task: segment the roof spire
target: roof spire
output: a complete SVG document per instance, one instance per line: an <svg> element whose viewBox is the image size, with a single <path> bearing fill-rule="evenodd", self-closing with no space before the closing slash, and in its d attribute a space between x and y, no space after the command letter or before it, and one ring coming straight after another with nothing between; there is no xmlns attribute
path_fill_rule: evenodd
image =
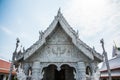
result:
<svg viewBox="0 0 120 80"><path fill-rule="evenodd" d="M59 8L58 11L57 16L60 16L61 12L61 8Z"/></svg>
<svg viewBox="0 0 120 80"><path fill-rule="evenodd" d="M115 41L113 41L114 43L115 48L117 48Z"/></svg>
<svg viewBox="0 0 120 80"><path fill-rule="evenodd" d="M61 13L61 8L59 8L58 11L58 13Z"/></svg>

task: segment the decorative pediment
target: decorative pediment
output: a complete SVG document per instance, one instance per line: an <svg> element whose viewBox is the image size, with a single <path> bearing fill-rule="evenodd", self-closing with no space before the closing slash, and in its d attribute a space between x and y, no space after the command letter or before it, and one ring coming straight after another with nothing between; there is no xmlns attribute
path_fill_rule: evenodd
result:
<svg viewBox="0 0 120 80"><path fill-rule="evenodd" d="M83 42L79 39L78 34L78 33L73 30L67 22L61 13L59 9L57 16L56 15L53 21L50 25L42 34L39 40L28 49L24 55L24 59L27 59L28 58L36 52L36 51L41 49L43 45L48 44L71 44L71 43L86 56L90 59L93 60L94 60L94 57L96 57L100 60L103 58L101 58L102 56L100 55L98 53L88 46ZM60 46L58 46L52 49L51 50L53 54L64 54L67 50L64 46L64 48ZM98 54L99 56L98 58Z"/></svg>

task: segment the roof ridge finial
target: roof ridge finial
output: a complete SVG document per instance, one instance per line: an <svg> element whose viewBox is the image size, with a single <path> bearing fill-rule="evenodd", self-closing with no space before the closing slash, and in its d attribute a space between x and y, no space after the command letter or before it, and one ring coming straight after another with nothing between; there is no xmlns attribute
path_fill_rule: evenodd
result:
<svg viewBox="0 0 120 80"><path fill-rule="evenodd" d="M117 46L114 40L113 41L115 48L117 48Z"/></svg>
<svg viewBox="0 0 120 80"><path fill-rule="evenodd" d="M58 13L61 13L61 8L59 6Z"/></svg>
<svg viewBox="0 0 120 80"><path fill-rule="evenodd" d="M59 7L57 15L58 17L61 13L61 8Z"/></svg>

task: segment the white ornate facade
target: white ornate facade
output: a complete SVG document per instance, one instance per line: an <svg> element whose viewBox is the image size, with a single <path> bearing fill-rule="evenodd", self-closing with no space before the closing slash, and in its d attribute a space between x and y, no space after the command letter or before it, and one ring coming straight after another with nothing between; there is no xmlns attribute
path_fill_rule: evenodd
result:
<svg viewBox="0 0 120 80"><path fill-rule="evenodd" d="M33 80L86 80L86 79L90 80L94 80L94 73L96 72L97 68L97 64L102 61L102 56L93 49L88 46L78 38L78 33L73 30L62 15L60 11L58 11L58 14L48 28L44 32L40 32L40 36L38 41L20 55L16 57L16 62L20 63L22 63L22 67L26 76L31 78ZM16 64L17 67L17 63Z"/></svg>

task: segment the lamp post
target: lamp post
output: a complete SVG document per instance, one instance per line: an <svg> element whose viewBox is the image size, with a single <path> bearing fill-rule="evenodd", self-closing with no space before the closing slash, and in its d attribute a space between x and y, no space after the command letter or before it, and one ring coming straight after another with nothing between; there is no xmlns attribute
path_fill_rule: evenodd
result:
<svg viewBox="0 0 120 80"><path fill-rule="evenodd" d="M20 41L18 37L16 40L16 46L15 51L14 51L12 56L12 60L9 73L8 80L11 80L11 76L12 74L13 68L15 57L17 53L17 49L19 45L18 44Z"/></svg>
<svg viewBox="0 0 120 80"><path fill-rule="evenodd" d="M103 54L105 58L105 61L108 72L109 80L112 80L111 75L111 73L108 60L107 53L105 50L104 45L104 40L102 39L101 38L100 42L102 45L103 50Z"/></svg>

